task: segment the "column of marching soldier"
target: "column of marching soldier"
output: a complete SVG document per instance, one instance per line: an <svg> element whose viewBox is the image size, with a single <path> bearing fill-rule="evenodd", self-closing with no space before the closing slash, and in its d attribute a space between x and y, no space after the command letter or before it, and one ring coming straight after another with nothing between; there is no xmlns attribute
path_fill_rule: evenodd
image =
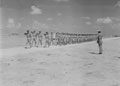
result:
<svg viewBox="0 0 120 86"><path fill-rule="evenodd" d="M28 29L26 33L23 34L25 34L27 39L26 43L26 47L24 48L39 47L45 47L43 48L47 47L61 45L59 46L63 45L72 44L80 43L84 41L88 41L89 40L94 39L95 34L79 34L65 33L61 33L57 32L55 33L51 32L49 33L47 32L44 34L43 35L41 31L35 32L37 31L29 31Z"/></svg>

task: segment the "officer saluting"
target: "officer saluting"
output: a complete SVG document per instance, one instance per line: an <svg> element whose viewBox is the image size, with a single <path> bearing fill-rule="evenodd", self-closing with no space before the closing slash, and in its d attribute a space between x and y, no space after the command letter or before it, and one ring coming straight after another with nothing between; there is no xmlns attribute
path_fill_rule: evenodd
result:
<svg viewBox="0 0 120 86"><path fill-rule="evenodd" d="M97 40L98 45L99 49L99 54L102 54L103 50L102 49L102 35L101 31L98 31Z"/></svg>

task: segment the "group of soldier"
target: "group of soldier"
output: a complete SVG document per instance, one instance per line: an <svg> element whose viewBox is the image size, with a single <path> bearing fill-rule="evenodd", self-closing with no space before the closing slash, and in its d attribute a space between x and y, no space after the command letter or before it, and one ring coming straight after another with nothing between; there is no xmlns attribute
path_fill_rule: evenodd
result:
<svg viewBox="0 0 120 86"><path fill-rule="evenodd" d="M27 39L26 44L26 48L37 47L45 47L56 46L60 45L59 46L63 45L72 44L81 43L81 42L90 40L94 38L96 34L79 34L65 33L55 32L57 33L51 32L49 33L47 32L46 31L44 35L41 31L35 32L37 31L29 31L28 29L26 33L23 34L25 34Z"/></svg>

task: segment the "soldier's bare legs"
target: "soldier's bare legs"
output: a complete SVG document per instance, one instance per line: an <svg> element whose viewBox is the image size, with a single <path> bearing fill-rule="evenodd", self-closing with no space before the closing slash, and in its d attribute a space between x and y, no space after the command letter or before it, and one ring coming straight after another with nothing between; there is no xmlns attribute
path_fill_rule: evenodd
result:
<svg viewBox="0 0 120 86"><path fill-rule="evenodd" d="M35 43L37 43L35 38L34 40L33 38L32 42L32 46L34 46L34 43L36 48L37 44Z"/></svg>
<svg viewBox="0 0 120 86"><path fill-rule="evenodd" d="M29 39L27 39L26 46L25 48L31 48L31 40Z"/></svg>
<svg viewBox="0 0 120 86"><path fill-rule="evenodd" d="M40 38L38 41L38 47L40 45L42 48L42 40Z"/></svg>

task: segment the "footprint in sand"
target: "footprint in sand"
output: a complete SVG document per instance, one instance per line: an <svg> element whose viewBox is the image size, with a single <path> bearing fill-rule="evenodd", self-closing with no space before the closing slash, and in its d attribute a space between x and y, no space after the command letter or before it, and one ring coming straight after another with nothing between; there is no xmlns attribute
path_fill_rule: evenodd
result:
<svg viewBox="0 0 120 86"><path fill-rule="evenodd" d="M113 84L115 85L111 85L114 86L119 86L119 84Z"/></svg>
<svg viewBox="0 0 120 86"><path fill-rule="evenodd" d="M40 65L44 65L48 66L50 64L46 62L39 62Z"/></svg>
<svg viewBox="0 0 120 86"><path fill-rule="evenodd" d="M25 80L27 81L23 81L23 84L32 84L36 81L30 80Z"/></svg>
<svg viewBox="0 0 120 86"><path fill-rule="evenodd" d="M103 78L104 80L105 76L99 72L87 72L86 75L86 77L90 77Z"/></svg>
<svg viewBox="0 0 120 86"><path fill-rule="evenodd" d="M7 67L11 65L10 63L2 63L1 66Z"/></svg>
<svg viewBox="0 0 120 86"><path fill-rule="evenodd" d="M72 56L70 54L66 53L67 56Z"/></svg>
<svg viewBox="0 0 120 86"><path fill-rule="evenodd" d="M20 58L16 61L23 63L30 63L36 61L36 59L30 58Z"/></svg>
<svg viewBox="0 0 120 86"><path fill-rule="evenodd" d="M52 62L52 64L59 64L56 62Z"/></svg>
<svg viewBox="0 0 120 86"><path fill-rule="evenodd" d="M84 64L84 66L89 66L94 64L92 63L87 63L89 64Z"/></svg>
<svg viewBox="0 0 120 86"><path fill-rule="evenodd" d="M53 54L47 54L47 56L51 56Z"/></svg>
<svg viewBox="0 0 120 86"><path fill-rule="evenodd" d="M14 61L14 59L11 59L11 61Z"/></svg>
<svg viewBox="0 0 120 86"><path fill-rule="evenodd" d="M120 59L120 57L116 57L119 59Z"/></svg>

